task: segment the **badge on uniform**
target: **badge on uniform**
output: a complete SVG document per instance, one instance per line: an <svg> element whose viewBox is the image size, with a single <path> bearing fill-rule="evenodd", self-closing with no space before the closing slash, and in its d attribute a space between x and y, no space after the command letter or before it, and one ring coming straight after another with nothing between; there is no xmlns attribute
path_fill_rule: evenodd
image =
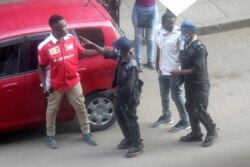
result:
<svg viewBox="0 0 250 167"><path fill-rule="evenodd" d="M60 49L57 45L56 47L50 48L49 51L50 56L52 56L58 53L60 53Z"/></svg>
<svg viewBox="0 0 250 167"><path fill-rule="evenodd" d="M68 51L69 50L73 50L73 44L72 43L68 45L67 44L63 45L65 46L65 50Z"/></svg>

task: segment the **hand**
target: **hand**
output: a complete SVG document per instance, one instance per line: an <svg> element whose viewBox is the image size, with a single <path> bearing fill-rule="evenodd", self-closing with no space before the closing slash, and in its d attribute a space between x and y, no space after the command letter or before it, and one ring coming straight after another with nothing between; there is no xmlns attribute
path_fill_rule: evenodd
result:
<svg viewBox="0 0 250 167"><path fill-rule="evenodd" d="M49 88L51 89L44 89L44 94L47 99L52 92L53 94L54 89L53 91L53 88Z"/></svg>
<svg viewBox="0 0 250 167"><path fill-rule="evenodd" d="M171 71L170 70L170 74L176 76L181 75L181 70L175 69Z"/></svg>
<svg viewBox="0 0 250 167"><path fill-rule="evenodd" d="M92 44L94 43L89 40L81 36L77 36L81 39L81 43L83 46L88 45L94 45Z"/></svg>

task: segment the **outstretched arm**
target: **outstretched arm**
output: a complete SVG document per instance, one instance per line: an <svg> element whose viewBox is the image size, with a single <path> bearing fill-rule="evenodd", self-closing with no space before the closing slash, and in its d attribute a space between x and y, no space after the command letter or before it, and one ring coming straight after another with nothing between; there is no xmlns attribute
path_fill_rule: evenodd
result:
<svg viewBox="0 0 250 167"><path fill-rule="evenodd" d="M80 40L81 38L83 43L81 44L84 45L91 45L91 46L95 48L93 49L86 49L86 51L91 50L97 51L95 52L101 54L105 57L103 58L112 59L118 60L117 59L117 55L114 50L107 48L105 48L101 47L87 39L83 37L79 36Z"/></svg>
<svg viewBox="0 0 250 167"><path fill-rule="evenodd" d="M94 50L100 54L103 54L105 50L105 49L96 44L85 38L81 36L78 37L82 40L83 43L81 44L85 45L88 44L86 45L90 45L94 47ZM85 49L88 50L92 50L90 49Z"/></svg>

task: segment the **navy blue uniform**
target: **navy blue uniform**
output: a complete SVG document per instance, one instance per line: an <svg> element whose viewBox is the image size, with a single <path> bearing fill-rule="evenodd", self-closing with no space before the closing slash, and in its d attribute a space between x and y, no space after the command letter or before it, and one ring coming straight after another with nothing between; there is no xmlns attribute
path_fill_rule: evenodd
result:
<svg viewBox="0 0 250 167"><path fill-rule="evenodd" d="M139 104L139 98L141 90L142 83L139 79L138 74L137 64L135 59L128 59L124 61L120 56L119 52L109 51L107 50L104 54L104 58L116 59L118 62L113 83L113 87L117 87L115 109L116 117L119 125L126 140L128 140L132 143L134 147L138 147L141 145L142 139L141 140L139 125L137 121L138 117L136 113L137 113L137 107ZM133 55L130 56L133 57Z"/></svg>
<svg viewBox="0 0 250 167"><path fill-rule="evenodd" d="M193 133L197 134L201 134L201 129L199 125L200 121L204 125L209 134L215 132L215 125L209 114L207 112L210 85L207 67L207 51L205 46L198 40L197 40L192 42L192 43L189 47L185 48L181 56L181 64L183 70L188 69L192 69L192 74L188 75L184 75L185 88L186 100L185 106L190 118L190 122Z"/></svg>

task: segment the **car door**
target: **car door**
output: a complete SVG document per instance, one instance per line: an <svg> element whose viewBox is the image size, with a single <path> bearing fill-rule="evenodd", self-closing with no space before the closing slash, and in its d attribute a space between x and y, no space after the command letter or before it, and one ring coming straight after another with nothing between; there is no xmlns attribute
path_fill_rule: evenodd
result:
<svg viewBox="0 0 250 167"><path fill-rule="evenodd" d="M37 69L38 57L37 52L37 48L40 42L41 42L50 34L48 33L43 33L41 34L37 34L26 36L27 41L26 41L28 53L24 62L25 66L24 82L25 84L26 104L28 108L27 110L29 119L29 122L34 124L38 124L45 121L45 117L47 104L47 100L43 92L43 91ZM69 105L65 98L64 97L62 104L60 112L59 110L58 119L61 120L68 120L73 119L74 115L74 113L72 109Z"/></svg>
<svg viewBox="0 0 250 167"><path fill-rule="evenodd" d="M25 125L27 121L27 116L26 107L23 96L25 95L24 90L25 85L24 85L22 73L20 71L20 59L23 54L25 54L24 43L24 37L6 40L0 42L0 132L7 131L10 129Z"/></svg>
<svg viewBox="0 0 250 167"><path fill-rule="evenodd" d="M85 96L89 93L94 92L98 90L104 90L111 87L116 65L116 61L110 59L106 59L102 56L93 56L95 57L91 57L83 59L79 61L79 71L78 71L81 78L81 81L84 86L83 87L83 92ZM87 27L83 28L78 28L74 29L75 32L78 38L81 40L80 36L84 37L98 45L102 47L107 46L109 46L107 44L111 45L112 42L107 43L107 38L105 38L104 28L98 27L92 27L90 28ZM111 36L109 38L115 39L114 33L112 32L111 32L107 35ZM90 46L85 46L86 49L94 49Z"/></svg>

